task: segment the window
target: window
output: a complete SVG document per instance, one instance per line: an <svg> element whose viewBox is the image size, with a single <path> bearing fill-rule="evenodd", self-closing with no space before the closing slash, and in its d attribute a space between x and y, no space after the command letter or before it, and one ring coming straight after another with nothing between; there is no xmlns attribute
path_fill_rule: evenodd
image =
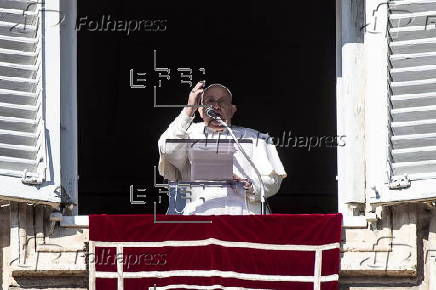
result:
<svg viewBox="0 0 436 290"><path fill-rule="evenodd" d="M289 11L306 11L312 7L309 2L281 2L273 4L263 1L254 0L244 3L227 1L214 2L210 5L197 5L193 2L173 2L170 10L165 2L137 2L133 5L120 1L82 1L78 3L78 58L79 214L103 213L122 214L153 212L153 201L158 202L158 189L153 187L153 166L158 164L157 141L160 135L180 112L180 108L153 108L153 85L158 83L157 73L153 71L153 50L157 51L158 66L171 69L170 80L163 80L162 88L158 90L157 105L185 104L190 89L186 83L181 83L179 68L192 68L192 82L204 79L198 68L205 67L207 84L217 82L229 85L238 109L233 120L234 124L259 130L273 137L288 175L282 183L279 193L267 200L274 213L328 213L337 212L336 148L330 140L336 139L335 90L335 2L323 1L317 9L311 9L311 17L318 20L301 24L298 18L289 18ZM136 21L158 20L165 24L166 30L152 31L140 30L128 31L113 28L113 21ZM146 188L148 205L129 204L129 186L140 189ZM138 78L147 80L135 83L148 87L132 89L129 85L129 72L133 69L135 74L148 73ZM168 199L162 194L162 203L157 205L157 212L165 213ZM310 148L306 144L311 137L315 146ZM192 37L198 40L199 45L192 45ZM198 17L185 17L195 13ZM104 22L100 28L94 24Z"/></svg>
<svg viewBox="0 0 436 290"><path fill-rule="evenodd" d="M67 85L71 83L68 79L71 75L61 70L61 57L65 58L65 52L61 53L61 39L60 35L62 16L60 1L49 1L45 3L28 1L1 1L0 12L2 16L0 24L0 185L0 198L53 204L57 204L69 194L61 180L61 129L68 132L71 125L61 126L61 108L62 98L66 99ZM72 170L64 170L62 180L68 179L71 175ZM68 169L72 161L65 160L63 164ZM76 119L70 119L67 123L74 124ZM68 145L74 148L74 141ZM62 133L64 137L72 134ZM64 118L72 115L65 114Z"/></svg>

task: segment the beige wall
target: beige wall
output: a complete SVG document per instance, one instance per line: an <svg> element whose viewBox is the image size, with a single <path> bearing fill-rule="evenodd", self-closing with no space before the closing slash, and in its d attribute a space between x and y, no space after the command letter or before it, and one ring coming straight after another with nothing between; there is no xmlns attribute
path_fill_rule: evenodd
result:
<svg viewBox="0 0 436 290"><path fill-rule="evenodd" d="M52 227L49 216L53 209L45 206L36 206L23 203L11 203L11 205L0 208L1 234L2 250L1 254L2 266L2 289L30 289L34 288L51 289L87 289L88 279L86 260L86 249L88 238L88 229L61 228L57 225Z"/></svg>
<svg viewBox="0 0 436 290"><path fill-rule="evenodd" d="M397 205L383 208L381 219L366 229L343 229L343 236L340 281L343 289L436 289L435 273L436 263L436 208L423 203ZM395 286L399 288L390 288Z"/></svg>

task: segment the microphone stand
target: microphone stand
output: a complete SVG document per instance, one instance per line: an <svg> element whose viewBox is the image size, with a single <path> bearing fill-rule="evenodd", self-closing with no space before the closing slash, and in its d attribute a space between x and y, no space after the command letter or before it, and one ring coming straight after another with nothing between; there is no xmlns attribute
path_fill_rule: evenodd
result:
<svg viewBox="0 0 436 290"><path fill-rule="evenodd" d="M229 132L232 138L233 139L244 156L253 168L260 183L261 195L261 214L264 215L265 213L265 202L266 204L265 197L265 193L264 184L262 180L261 175L260 173L251 159L242 147L238 141L232 130L227 124L227 123L223 121L220 117L216 116L212 116L208 114L209 116L218 122L226 128Z"/></svg>

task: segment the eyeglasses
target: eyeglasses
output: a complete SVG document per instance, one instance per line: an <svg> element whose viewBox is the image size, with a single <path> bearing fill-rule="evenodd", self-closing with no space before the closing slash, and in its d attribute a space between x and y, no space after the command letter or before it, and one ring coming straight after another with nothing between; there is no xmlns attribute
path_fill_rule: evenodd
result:
<svg viewBox="0 0 436 290"><path fill-rule="evenodd" d="M224 99L218 99L208 98L207 100L203 101L204 106L205 105L208 105L213 106L211 105L218 104L220 106L229 104L232 103L228 100Z"/></svg>

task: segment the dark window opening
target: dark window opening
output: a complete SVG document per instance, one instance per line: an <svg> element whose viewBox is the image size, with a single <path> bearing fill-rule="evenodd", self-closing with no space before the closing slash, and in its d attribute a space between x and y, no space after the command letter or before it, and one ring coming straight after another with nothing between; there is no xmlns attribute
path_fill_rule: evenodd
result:
<svg viewBox="0 0 436 290"><path fill-rule="evenodd" d="M170 79L158 93L157 103L162 104L185 104L190 90L187 84L180 84L180 73L177 68L193 68L193 82L204 79L209 83L221 82L231 88L238 110L232 124L252 128L271 135L276 143L280 157L288 174L278 194L268 200L274 213L337 213L336 150L331 138L336 138L335 49L335 2L321 1L315 7L309 2L224 1L213 4L197 1L167 3L155 1L79 1L77 24L84 23L78 32L78 58L79 214L105 213L116 214L150 213L154 210L151 202L146 205L131 205L129 198L129 187L146 188L147 194L156 196L158 191L153 185L153 168L158 162L157 139L182 108L153 108L153 84L157 84L158 78L153 73L153 50L157 51L158 66L171 68ZM130 69L137 73L146 72L146 88L130 88ZM146 24L140 31L129 31L125 29L126 22L133 21L140 25L151 20L147 29L165 31L145 31ZM159 213L165 213L167 201L164 197L158 208ZM107 31L114 25L108 20L120 22L117 31ZM203 78L198 69L206 68L206 74Z"/></svg>

